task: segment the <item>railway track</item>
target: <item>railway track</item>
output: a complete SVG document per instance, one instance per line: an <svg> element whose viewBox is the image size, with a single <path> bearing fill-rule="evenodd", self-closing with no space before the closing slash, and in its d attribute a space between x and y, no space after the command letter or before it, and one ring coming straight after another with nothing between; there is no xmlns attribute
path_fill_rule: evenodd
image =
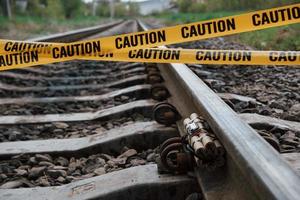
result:
<svg viewBox="0 0 300 200"><path fill-rule="evenodd" d="M298 199L300 195L297 187L300 181L297 171L299 167L299 152L286 150L269 134L255 131L258 126L275 127L277 132L290 132L294 139L287 138L289 145L299 147L299 123L282 120L254 114L236 114L227 103L238 99L243 102L253 102L251 98L215 93L193 72L197 66L188 67L182 64L158 64L76 61L37 67L1 72L0 91L0 194L5 199L187 199ZM149 29L142 22L130 20L112 23L100 26L44 38L39 38L34 41L52 41L69 42L74 40L118 34Z"/></svg>

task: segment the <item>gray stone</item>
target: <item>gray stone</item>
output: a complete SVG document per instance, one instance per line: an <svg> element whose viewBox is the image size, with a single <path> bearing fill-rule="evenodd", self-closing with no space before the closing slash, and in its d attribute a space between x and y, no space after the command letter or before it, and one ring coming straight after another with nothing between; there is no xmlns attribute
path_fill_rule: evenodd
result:
<svg viewBox="0 0 300 200"><path fill-rule="evenodd" d="M21 166L22 164L23 163L19 160L14 159L9 161L10 165L16 167L16 168Z"/></svg>
<svg viewBox="0 0 300 200"><path fill-rule="evenodd" d="M285 105L274 101L272 102L268 105L272 108L275 108L283 110L286 110L286 106L283 106Z"/></svg>
<svg viewBox="0 0 300 200"><path fill-rule="evenodd" d="M51 156L46 154L44 155L40 154L36 154L35 157L38 162L43 161L52 162L52 160Z"/></svg>
<svg viewBox="0 0 300 200"><path fill-rule="evenodd" d="M76 169L77 167L76 162L70 162L69 164L68 171L69 173L73 173Z"/></svg>
<svg viewBox="0 0 300 200"><path fill-rule="evenodd" d="M69 167L59 166L53 166L50 168L48 169L61 170L67 170L68 168Z"/></svg>
<svg viewBox="0 0 300 200"><path fill-rule="evenodd" d="M88 173L90 174L86 174L80 177L83 179L88 178L90 178L94 176L94 174L92 173Z"/></svg>
<svg viewBox="0 0 300 200"><path fill-rule="evenodd" d="M10 133L8 139L10 141L16 141L17 139L17 135L13 133Z"/></svg>
<svg viewBox="0 0 300 200"><path fill-rule="evenodd" d="M56 178L61 177L59 176L66 177L67 176L67 172L63 170L48 170L47 173L48 175L56 179Z"/></svg>
<svg viewBox="0 0 300 200"><path fill-rule="evenodd" d="M22 133L16 130L14 130L10 132L7 132L9 141L15 141L20 139L22 135Z"/></svg>
<svg viewBox="0 0 300 200"><path fill-rule="evenodd" d="M146 163L146 161L141 159L132 159L130 162L132 166L145 165Z"/></svg>
<svg viewBox="0 0 300 200"><path fill-rule="evenodd" d="M77 179L76 177L71 176L67 176L66 179L68 182L71 182Z"/></svg>
<svg viewBox="0 0 300 200"><path fill-rule="evenodd" d="M113 157L107 154L100 154L100 157L106 160L107 161L112 159Z"/></svg>
<svg viewBox="0 0 300 200"><path fill-rule="evenodd" d="M24 176L28 174L28 172L26 170L18 169L13 170L16 172L18 176Z"/></svg>
<svg viewBox="0 0 300 200"><path fill-rule="evenodd" d="M10 181L6 183L4 183L4 184L0 186L0 189L10 189L17 188L23 185L23 182L18 180L14 180L16 181Z"/></svg>
<svg viewBox="0 0 300 200"><path fill-rule="evenodd" d="M113 166L119 166L124 167L126 163L127 158L125 157L121 157L123 158L115 158L111 160L110 160L113 164Z"/></svg>
<svg viewBox="0 0 300 200"><path fill-rule="evenodd" d="M44 161L42 161L38 163L40 164L38 165L43 166L48 166L46 167L50 166L54 166L54 164L50 162Z"/></svg>
<svg viewBox="0 0 300 200"><path fill-rule="evenodd" d="M0 174L0 179L4 180L8 178L7 177L5 174Z"/></svg>
<svg viewBox="0 0 300 200"><path fill-rule="evenodd" d="M295 147L290 145L284 144L281 145L282 149L287 150L295 150Z"/></svg>
<svg viewBox="0 0 300 200"><path fill-rule="evenodd" d="M55 161L55 163L60 165L63 166L68 166L69 164L69 162L66 158L62 157L58 157Z"/></svg>
<svg viewBox="0 0 300 200"><path fill-rule="evenodd" d="M70 175L75 176L81 176L81 171L78 169L76 170Z"/></svg>
<svg viewBox="0 0 300 200"><path fill-rule="evenodd" d="M152 153L148 154L148 155L146 159L148 162L154 162L156 157L156 154L155 153Z"/></svg>
<svg viewBox="0 0 300 200"><path fill-rule="evenodd" d="M295 146L295 147L299 145L299 142L295 141L291 139L286 139L284 140L280 143L288 145Z"/></svg>
<svg viewBox="0 0 300 200"><path fill-rule="evenodd" d="M120 97L121 101L126 101L130 99L128 96L121 95L123 96Z"/></svg>
<svg viewBox="0 0 300 200"><path fill-rule="evenodd" d="M118 158L127 158L131 157L135 155L137 155L137 151L134 149L130 149L126 151L125 152L118 156Z"/></svg>
<svg viewBox="0 0 300 200"><path fill-rule="evenodd" d="M101 134L105 133L106 129L102 128L104 127L99 127L101 128L98 128L94 130L93 129L93 133L97 134Z"/></svg>
<svg viewBox="0 0 300 200"><path fill-rule="evenodd" d="M109 129L112 129L114 127L112 123L108 122L106 126L108 130Z"/></svg>
<svg viewBox="0 0 300 200"><path fill-rule="evenodd" d="M65 123L61 122L56 122L52 124L54 125L54 126L59 129L64 129L69 127L69 125Z"/></svg>
<svg viewBox="0 0 300 200"><path fill-rule="evenodd" d="M13 169L14 167L11 166L7 163L1 163L0 166L0 173L10 173Z"/></svg>
<svg viewBox="0 0 300 200"><path fill-rule="evenodd" d="M94 172L96 175L101 175L106 173L106 171L104 167L102 167L95 169Z"/></svg>
<svg viewBox="0 0 300 200"><path fill-rule="evenodd" d="M21 166L17 169L25 170L29 170L31 167L28 165L23 165Z"/></svg>
<svg viewBox="0 0 300 200"><path fill-rule="evenodd" d="M95 162L100 165L103 166L106 164L105 160L102 158L99 157L95 159Z"/></svg>
<svg viewBox="0 0 300 200"><path fill-rule="evenodd" d="M40 167L33 167L29 172L29 176L27 176L31 179L34 179L42 175L46 168L47 167L44 166Z"/></svg>
<svg viewBox="0 0 300 200"><path fill-rule="evenodd" d="M64 133L64 130L62 129L54 129L53 132L53 134L58 135L55 137L61 137L61 135L59 135Z"/></svg>
<svg viewBox="0 0 300 200"><path fill-rule="evenodd" d="M288 110L291 112L299 113L300 111L300 103L296 104L295 104Z"/></svg>
<svg viewBox="0 0 300 200"><path fill-rule="evenodd" d="M61 183L63 183L67 180L63 177L61 176L56 179L56 180Z"/></svg>
<svg viewBox="0 0 300 200"><path fill-rule="evenodd" d="M44 177L40 177L37 181L37 183L41 186L50 186L50 184L47 178L43 176Z"/></svg>

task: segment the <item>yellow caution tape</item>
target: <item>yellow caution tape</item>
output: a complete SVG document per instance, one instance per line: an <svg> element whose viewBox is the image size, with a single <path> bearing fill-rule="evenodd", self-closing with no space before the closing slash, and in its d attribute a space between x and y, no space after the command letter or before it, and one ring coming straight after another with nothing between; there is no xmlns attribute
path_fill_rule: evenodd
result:
<svg viewBox="0 0 300 200"><path fill-rule="evenodd" d="M244 14L204 21L145 31L95 39L71 43L50 43L28 42L0 40L0 70L2 70L49 63L65 61L76 59L89 59L119 61L146 62L166 62L165 59L153 58L149 59L143 58L132 58L128 56L134 57L134 52L154 52L168 54L169 51L180 51L180 58L175 62L186 63L231 64L262 64L299 65L299 52L285 52L291 55L293 60L296 53L296 61L291 61L291 59L286 60L281 56L282 52L276 52L271 59L267 52L262 52L256 51L251 53L251 61L235 61L235 55L243 51L232 51L225 56L221 55L225 60L220 60L216 59L209 61L207 55L202 55L201 52L211 52L204 50L181 50L167 49L162 50L146 49L149 47L192 41L222 36L286 25L300 22L300 3L292 5L252 12ZM219 53L228 51L221 50L214 56L219 56ZM201 60L201 55L206 58ZM105 55L114 54L110 57ZM229 58L233 55L232 59Z"/></svg>
<svg viewBox="0 0 300 200"><path fill-rule="evenodd" d="M245 51L235 50L205 50L165 48L147 48L143 49L123 50L112 53L100 54L91 54L83 56L79 55L75 55L72 57L62 58L58 60L54 58L48 58L46 54L38 54L38 52L23 52L15 54L0 55L0 70L5 70L30 66L53 63L56 62L67 61L75 59L110 61L140 62L161 63L172 63L217 64L240 65L294 65L292 66L300 65L300 51L251 51L243 50Z"/></svg>
<svg viewBox="0 0 300 200"><path fill-rule="evenodd" d="M186 42L228 35L244 32L259 30L274 27L296 23L300 23L300 3L287 6L252 12L244 14L216 19L169 27L140 32L107 37L66 44L58 44L40 43L13 41L0 41L0 53L24 51L37 50L46 50L55 48L57 52L74 50L77 53L83 54L89 51L110 50L118 50L151 47Z"/></svg>
<svg viewBox="0 0 300 200"><path fill-rule="evenodd" d="M164 63L177 63L200 64L217 64L240 65L300 65L300 51L251 51L229 50L206 50L184 49L176 49L154 48L147 48L145 49L139 49L122 51L109 54L101 57L93 56L88 59L91 60L112 60L116 61L137 62Z"/></svg>

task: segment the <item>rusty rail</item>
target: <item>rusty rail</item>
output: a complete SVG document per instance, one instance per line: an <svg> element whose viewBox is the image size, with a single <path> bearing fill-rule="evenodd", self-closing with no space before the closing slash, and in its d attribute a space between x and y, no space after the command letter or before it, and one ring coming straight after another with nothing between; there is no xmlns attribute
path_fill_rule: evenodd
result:
<svg viewBox="0 0 300 200"><path fill-rule="evenodd" d="M207 200L212 199L293 199L299 199L300 195L300 191L298 187L300 184L300 178L270 145L265 141L246 123L214 92L184 64L159 64L158 66L165 81L165 84L172 96L168 101L177 108L183 119L187 117L192 113L199 113L205 118L226 149L227 153L227 165L213 172L201 169L195 169L201 187ZM185 134L182 121L178 121L177 124L182 135ZM139 20L139 26L143 31L149 28Z"/></svg>

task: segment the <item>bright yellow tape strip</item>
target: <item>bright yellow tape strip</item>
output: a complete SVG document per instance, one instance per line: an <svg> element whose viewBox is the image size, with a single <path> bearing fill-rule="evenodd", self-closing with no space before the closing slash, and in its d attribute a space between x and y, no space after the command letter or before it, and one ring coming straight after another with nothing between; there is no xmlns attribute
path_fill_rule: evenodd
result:
<svg viewBox="0 0 300 200"><path fill-rule="evenodd" d="M63 55L62 51L67 51L72 49L78 53L86 53L90 50L99 52L99 50L110 50L114 51L119 50L144 48L185 42L198 40L234 34L238 33L258 30L286 25L300 22L300 3L271 9L252 12L239 15L192 23L140 32L107 37L66 44L59 44L19 42L0 40L0 53L3 54L9 52L18 52L22 50L26 51L31 50L45 50L45 46L51 45L49 53L52 54L60 53L60 57L70 56L68 55ZM41 45L40 48L36 46Z"/></svg>
<svg viewBox="0 0 300 200"><path fill-rule="evenodd" d="M241 65L294 65L292 66L300 65L300 51L251 51L229 50L206 50L184 49L176 49L154 48L145 48L147 49L142 49L119 51L112 54L107 54L107 56L98 57L94 56L90 57L89 60L112 60L116 61L137 62L164 63L177 63L200 64L218 64ZM84 57L79 59L85 59Z"/></svg>
<svg viewBox="0 0 300 200"><path fill-rule="evenodd" d="M183 63L206 64L219 64L242 65L287 65L300 66L300 51L255 51L223 50L205 50L183 49L151 48L146 48L144 49L125 50L104 54L93 54L82 56L77 56L59 59L59 61L66 61L76 59L92 60L111 61L139 62L162 63ZM47 54L39 54L36 52L25 52L17 54L8 54L0 56L0 70L7 70L11 69L37 65L53 63L58 61L57 59L49 58Z"/></svg>
<svg viewBox="0 0 300 200"><path fill-rule="evenodd" d="M147 62L166 62L162 59L128 58L129 50L138 49L146 48L150 47L197 40L210 38L244 32L257 30L291 24L300 22L300 4L296 4L287 6L259 11L233 16L187 24L141 32L127 34L65 44L53 43L38 43L0 40L0 70L10 69L42 64L65 61L76 59L89 59L118 61ZM270 56L269 56L260 51L260 55L253 52L253 57L252 62L232 62L232 60L212 61L195 59L196 50L180 50L181 54L181 58L176 62L189 63L229 64L285 64L298 65L299 59L296 59L296 62L288 60L281 59L274 62L270 62ZM103 52L111 52L115 55L112 57L98 56L106 54ZM260 57L264 57L263 61Z"/></svg>

